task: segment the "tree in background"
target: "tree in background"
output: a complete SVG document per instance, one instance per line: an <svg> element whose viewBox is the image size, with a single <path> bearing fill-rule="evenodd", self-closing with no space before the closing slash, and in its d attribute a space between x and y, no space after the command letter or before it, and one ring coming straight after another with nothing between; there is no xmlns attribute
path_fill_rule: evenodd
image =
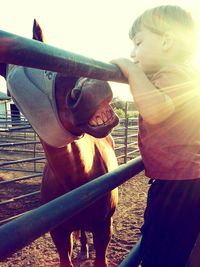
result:
<svg viewBox="0 0 200 267"><path fill-rule="evenodd" d="M115 97L114 97L112 102L112 106L114 109L114 110L120 118L131 117L136 117L138 116L138 112L136 108L135 103L132 101L126 101L122 100L119 96Z"/></svg>

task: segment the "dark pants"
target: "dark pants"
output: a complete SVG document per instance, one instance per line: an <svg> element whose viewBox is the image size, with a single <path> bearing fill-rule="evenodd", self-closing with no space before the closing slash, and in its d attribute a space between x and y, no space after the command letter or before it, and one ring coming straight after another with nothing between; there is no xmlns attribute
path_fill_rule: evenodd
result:
<svg viewBox="0 0 200 267"><path fill-rule="evenodd" d="M200 230L200 179L194 179L196 180L176 181L166 181L156 180L151 186L148 193L147 205L144 216L144 224L141 230L143 236L141 244L142 262L142 267L185 267L186 264L192 249Z"/></svg>

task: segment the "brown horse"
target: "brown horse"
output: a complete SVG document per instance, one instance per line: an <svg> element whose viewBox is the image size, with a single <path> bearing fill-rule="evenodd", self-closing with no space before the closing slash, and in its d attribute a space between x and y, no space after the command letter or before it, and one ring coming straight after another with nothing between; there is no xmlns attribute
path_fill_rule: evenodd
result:
<svg viewBox="0 0 200 267"><path fill-rule="evenodd" d="M47 163L45 167L41 189L41 195L44 203L48 202L70 191L91 180L112 170L118 166L116 157L114 151L114 145L113 140L109 133L118 122L118 118L114 113L110 105L112 98L112 92L107 82L101 81L72 77L57 73L55 81L55 97L59 118L64 128L71 134L80 138L65 145L58 148L52 146L41 140L47 159ZM57 227L50 232L60 257L60 266L73 266L71 259L73 242L72 237L73 231L81 230L81 242L82 246L81 251L88 255L85 231L91 231L93 236L94 247L96 252L95 267L107 267L106 252L112 233L112 218L117 204L118 196L118 191L115 189L102 197L88 208L78 214ZM43 36L42 31L37 22L34 20L33 33L33 39L43 42Z"/></svg>

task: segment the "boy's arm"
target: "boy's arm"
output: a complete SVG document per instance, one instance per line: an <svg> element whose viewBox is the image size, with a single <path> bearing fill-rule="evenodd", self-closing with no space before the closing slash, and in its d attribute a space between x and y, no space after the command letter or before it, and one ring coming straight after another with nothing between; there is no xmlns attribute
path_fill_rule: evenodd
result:
<svg viewBox="0 0 200 267"><path fill-rule="evenodd" d="M142 69L128 59L122 59L113 60L111 63L118 65L124 75L128 80L130 87L131 92L138 108L140 114L146 122L152 124L156 124L161 122L168 118L173 112L175 108L173 101L168 95L161 91L156 88L150 81L142 70Z"/></svg>

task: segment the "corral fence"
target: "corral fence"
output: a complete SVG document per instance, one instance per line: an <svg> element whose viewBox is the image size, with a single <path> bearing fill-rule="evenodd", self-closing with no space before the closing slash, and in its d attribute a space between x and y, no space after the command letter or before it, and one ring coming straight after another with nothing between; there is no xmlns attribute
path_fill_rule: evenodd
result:
<svg viewBox="0 0 200 267"><path fill-rule="evenodd" d="M92 181L54 200L31 211L11 221L4 224L0 227L0 240L4 240L0 244L0 259L3 260L64 221L66 218L70 218L91 204L102 195L120 185L144 169L142 161L139 156L134 159L130 160L126 163L120 165L117 169L99 177ZM19 65L64 73L80 77L81 76L103 80L119 82L127 82L118 68L114 65L105 63L79 55L35 41L2 31L0 31L0 62ZM136 245L136 253L133 248L129 256L119 265L125 267L129 266L133 267L138 266L139 262L138 258L139 252ZM28 125L23 125L24 131L19 134L19 139L14 142L22 142L21 135L25 136L28 138L34 134ZM39 162L43 164L44 157L40 155L34 155L29 161ZM26 139L27 146L33 145L34 146L39 145L34 136L33 139ZM24 165L26 161L18 159L14 159L12 164L19 164ZM0 163L0 167L6 169L11 164L5 161ZM15 126L15 129L8 129L7 134L10 135L19 127ZM13 142L8 140L4 145L4 150L9 143ZM15 172L19 171L17 167L11 167ZM34 173L38 171L38 175L40 171L34 167ZM31 171L27 176L33 175ZM42 220L37 219L42 217ZM49 211L54 210L54 212Z"/></svg>
<svg viewBox="0 0 200 267"><path fill-rule="evenodd" d="M13 116L7 112L7 116L0 115L0 168L1 172L0 179L0 207L2 212L0 214L0 225L5 223L19 216L24 212L34 207L34 201L33 196L39 196L42 173L46 159L44 153L42 146L36 134L26 119L22 115L13 121ZM31 198L32 205L26 206L26 202ZM8 214L6 217L5 214L6 209ZM39 204L39 197L38 199L38 206ZM25 200L24 204L21 203ZM29 183L25 182L29 181Z"/></svg>
<svg viewBox="0 0 200 267"><path fill-rule="evenodd" d="M32 202L36 202L34 196L37 196L38 201L37 201L36 205L40 206L39 195L40 191L39 189L42 176L42 172L46 161L43 149L39 139L34 131L26 119L22 114L15 119L13 124L13 116L7 112L7 116L0 115L0 168L1 172L0 183L0 206L1 210L5 209L8 211L9 209L13 210L13 216L10 216L10 211L8 217L6 218L0 214L0 225L3 225L10 221L15 219L27 213L32 206L30 204L24 207L25 211L22 213L16 213L20 208L19 201L23 202L28 199L32 199ZM139 154L137 143L137 135L138 127L136 118L121 118L118 126L111 132L115 142L115 151L119 164L122 165L131 159L136 158ZM31 180L35 180L36 187L28 186L28 193L24 193L24 183ZM18 183L18 191L23 193L17 196L16 185ZM7 193L13 189L13 193L12 197ZM21 184L21 191L19 189Z"/></svg>
<svg viewBox="0 0 200 267"><path fill-rule="evenodd" d="M5 217L4 213L0 213L0 225L1 225L21 215L18 211L20 206L15 203L21 201L24 199L32 198L40 193L39 186L40 186L43 169L46 161L43 149L39 139L34 131L22 114L18 117L17 115L18 121L13 124L13 117L8 111L6 117L0 114L0 168L1 172L0 179L0 208L5 207L6 210L13 209L13 215ZM111 132L115 142L115 150L119 165L125 163L129 160L135 158L139 153L137 145L137 119L133 118L121 118L118 126ZM35 186L29 187L27 193L23 182L31 181L35 180ZM18 192L15 191L16 182L18 186ZM18 210L12 208L17 205ZM28 207L24 207L23 209L29 210ZM8 187L10 194L7 193ZM34 183L29 182L30 185ZM20 183L21 185L21 191L20 188Z"/></svg>

